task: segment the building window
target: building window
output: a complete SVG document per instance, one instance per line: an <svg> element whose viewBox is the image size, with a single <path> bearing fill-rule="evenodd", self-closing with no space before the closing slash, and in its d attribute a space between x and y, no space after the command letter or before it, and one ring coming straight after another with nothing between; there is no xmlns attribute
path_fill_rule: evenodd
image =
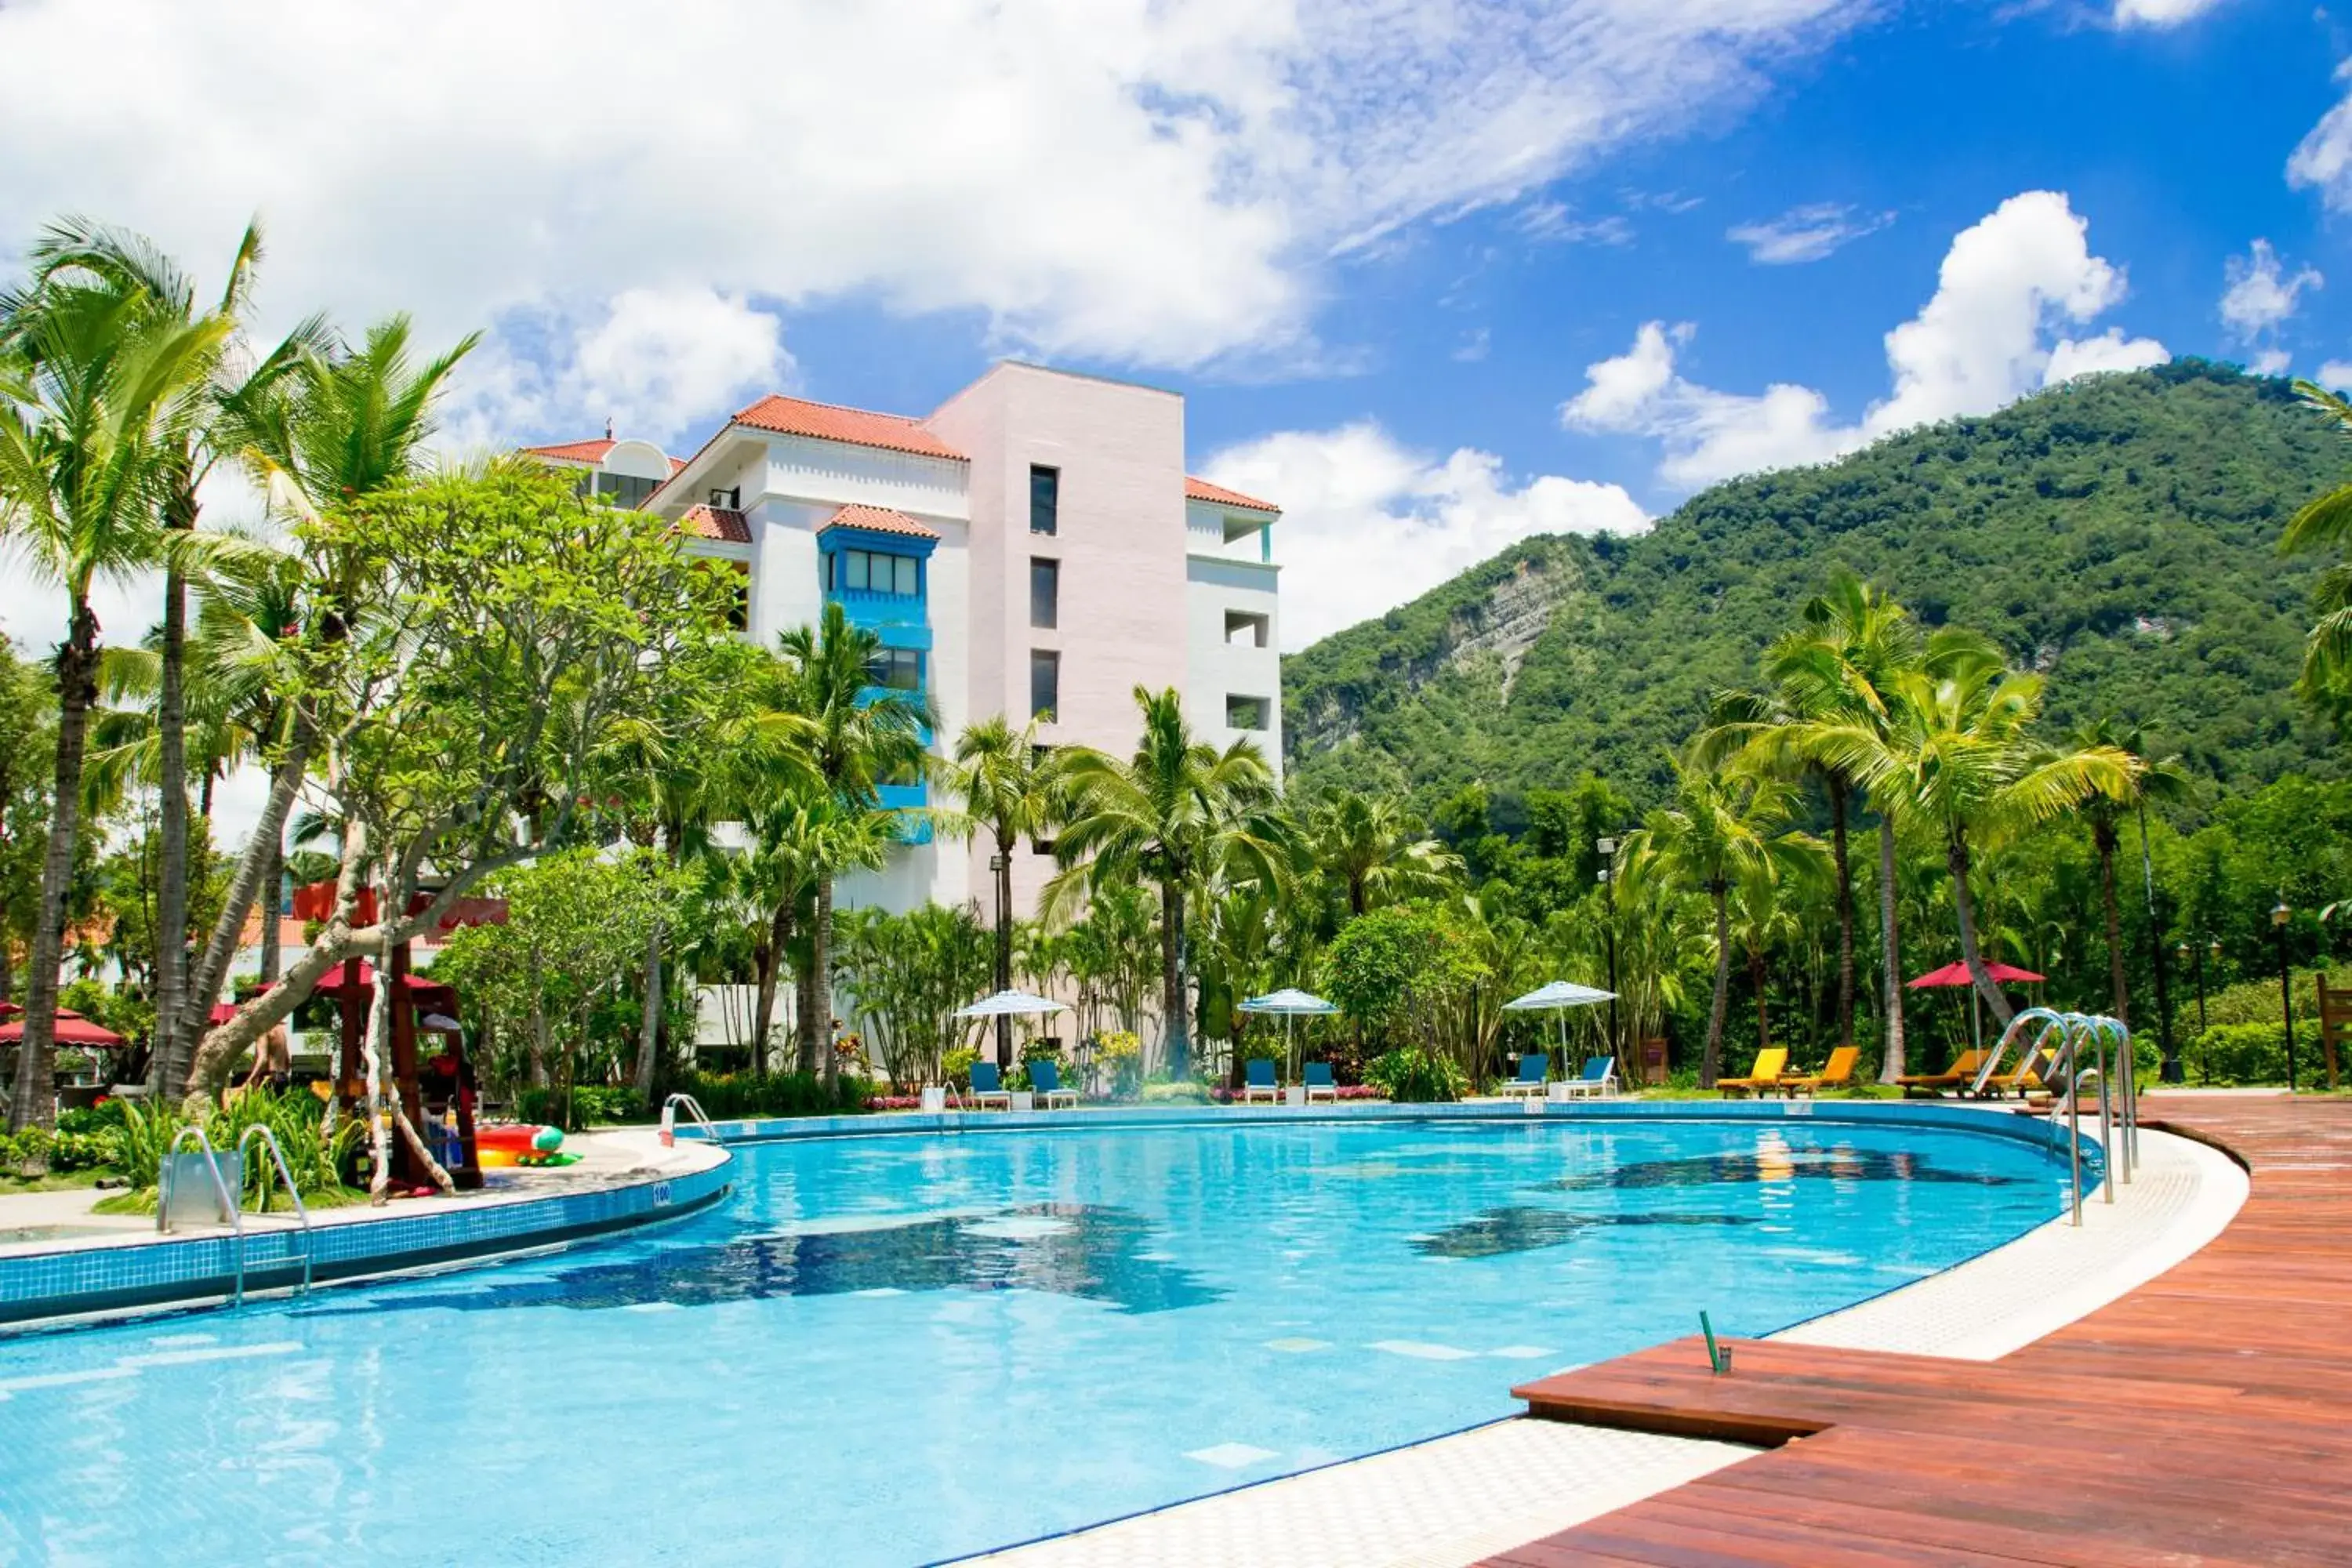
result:
<svg viewBox="0 0 2352 1568"><path fill-rule="evenodd" d="M1033 628L1052 629L1057 627L1058 591L1058 561L1032 557L1030 576L1031 622Z"/></svg>
<svg viewBox="0 0 2352 1568"><path fill-rule="evenodd" d="M924 656L919 649L884 647L877 650L867 666L868 684L901 691L919 692L923 689Z"/></svg>
<svg viewBox="0 0 2352 1568"><path fill-rule="evenodd" d="M1262 731L1267 729L1268 700L1261 697L1229 695L1226 701L1226 724L1228 728L1241 731Z"/></svg>
<svg viewBox="0 0 2352 1568"><path fill-rule="evenodd" d="M593 478L593 492L624 509L636 509L660 486L657 480L623 474L599 472Z"/></svg>
<svg viewBox="0 0 2352 1568"><path fill-rule="evenodd" d="M1033 650L1030 657L1031 717L1051 723L1057 719L1060 654L1052 651Z"/></svg>
<svg viewBox="0 0 2352 1568"><path fill-rule="evenodd" d="M1268 615L1227 610L1224 615L1225 643L1229 646L1253 647L1262 648L1268 647L1271 618Z"/></svg>
<svg viewBox="0 0 2352 1568"><path fill-rule="evenodd" d="M920 596L920 562L912 557L867 551L845 549L825 554L825 588L827 592L868 592L908 597Z"/></svg>
<svg viewBox="0 0 2352 1568"><path fill-rule="evenodd" d="M1057 534L1059 471L1055 468L1032 465L1030 471L1030 527L1033 533L1051 536Z"/></svg>

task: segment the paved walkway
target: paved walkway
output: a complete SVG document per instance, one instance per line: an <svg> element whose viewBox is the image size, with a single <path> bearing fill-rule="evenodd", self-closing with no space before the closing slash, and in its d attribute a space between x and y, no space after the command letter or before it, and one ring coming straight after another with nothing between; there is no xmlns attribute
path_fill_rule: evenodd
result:
<svg viewBox="0 0 2352 1568"><path fill-rule="evenodd" d="M1781 1445L1635 1504L1488 1558L1489 1568L1560 1568L1580 1563L1705 1565L1874 1563L2267 1564L2352 1563L2352 1100L2178 1095L2149 1102L2150 1119L2226 1144L2252 1168L2250 1198L2218 1240L2125 1298L2000 1360L1974 1362L1776 1342L1739 1342L1730 1375L1709 1376L1701 1347L1687 1340L1528 1385L1534 1412L1626 1429Z"/></svg>

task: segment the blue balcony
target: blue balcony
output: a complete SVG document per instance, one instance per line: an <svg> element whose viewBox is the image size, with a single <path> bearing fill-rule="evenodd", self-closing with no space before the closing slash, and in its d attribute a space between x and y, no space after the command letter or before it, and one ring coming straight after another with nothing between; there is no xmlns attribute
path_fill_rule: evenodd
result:
<svg viewBox="0 0 2352 1568"><path fill-rule="evenodd" d="M928 806L928 791L926 784L917 783L909 784L885 784L877 787L878 805L886 811L917 811ZM909 817L899 823L898 836L901 843L911 845L926 844L932 840L933 831L929 820Z"/></svg>

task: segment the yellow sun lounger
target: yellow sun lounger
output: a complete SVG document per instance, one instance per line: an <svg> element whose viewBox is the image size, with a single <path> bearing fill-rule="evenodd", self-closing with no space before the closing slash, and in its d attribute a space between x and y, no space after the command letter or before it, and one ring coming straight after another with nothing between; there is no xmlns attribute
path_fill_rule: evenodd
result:
<svg viewBox="0 0 2352 1568"><path fill-rule="evenodd" d="M1859 1047L1844 1046L1834 1048L1821 1073L1793 1077L1783 1079L1780 1087L1792 1098L1800 1093L1815 1094L1822 1089L1841 1089L1853 1086L1859 1058Z"/></svg>
<svg viewBox="0 0 2352 1568"><path fill-rule="evenodd" d="M1727 1098L1749 1092L1775 1089L1780 1086L1787 1063L1788 1050L1781 1047L1770 1047L1759 1051L1748 1077L1736 1079L1719 1079L1716 1086Z"/></svg>
<svg viewBox="0 0 2352 1568"><path fill-rule="evenodd" d="M1961 1053L1943 1073L1905 1075L1895 1079L1906 1097L1920 1093L1935 1096L1943 1090L1965 1088L1983 1066L1988 1055L1984 1049L1971 1048Z"/></svg>
<svg viewBox="0 0 2352 1568"><path fill-rule="evenodd" d="M1979 1092L1985 1098L2001 1099L2013 1089L2021 1098L2045 1089L2044 1075L2053 1067L2055 1051L2036 1047L2026 1052L2013 1069L2006 1073L1996 1073L1987 1079Z"/></svg>

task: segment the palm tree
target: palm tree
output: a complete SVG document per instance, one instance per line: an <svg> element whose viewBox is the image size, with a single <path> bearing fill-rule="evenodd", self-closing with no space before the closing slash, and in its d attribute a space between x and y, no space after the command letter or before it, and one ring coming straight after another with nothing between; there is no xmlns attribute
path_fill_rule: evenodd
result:
<svg viewBox="0 0 2352 1568"><path fill-rule="evenodd" d="M953 763L946 773L946 785L963 804L963 814L975 825L985 825L992 840L995 963L994 988L1002 992L1013 985L1013 858L1022 837L1039 838L1053 826L1058 812L1056 770L1049 754L1041 754L1034 722L1015 733L1001 713L966 727L956 741ZM1000 1015L994 1026L998 1063L1008 1070L1012 1067L1011 1017Z"/></svg>
<svg viewBox="0 0 2352 1568"><path fill-rule="evenodd" d="M1732 951L1728 895L1736 881L1761 873L1769 860L1776 828L1783 822L1791 798L1788 785L1771 776L1738 768L1712 771L1696 762L1675 757L1675 790L1672 805L1650 811L1642 827L1629 837L1634 860L1655 858L1663 869L1685 887L1706 894L1712 906L1715 946L1714 990L1699 1079L1701 1089L1713 1089L1719 1073Z"/></svg>
<svg viewBox="0 0 2352 1568"><path fill-rule="evenodd" d="M2314 699L2342 695L2352 683L2352 560L2340 561L2323 573L2313 596L2317 617L2308 635L2300 689ZM2341 550L2352 543L2352 483L2345 484L2310 501L2290 520L2279 543L2282 554L2323 549ZM2314 384L2299 380L2294 384L2295 392L2312 409L2352 436L2352 403Z"/></svg>
<svg viewBox="0 0 2352 1568"><path fill-rule="evenodd" d="M2078 750L2112 750L2129 759L2132 766L2120 794L2104 787L2084 801L2079 810L2089 826L2100 866L2101 895L2109 962L2114 1017L2128 1022L2128 1007L2114 863L2124 818L2136 815L2141 829L2144 863L2147 856L2147 811L2149 802L2175 799L2185 792L2187 781L2175 761L2148 762L2144 736L2138 729L2105 717L2075 729L2072 744ZM2147 868L2152 943L2161 943L2161 932L2155 931L2152 868Z"/></svg>
<svg viewBox="0 0 2352 1568"><path fill-rule="evenodd" d="M1091 748L1067 747L1058 759L1069 806L1056 843L1056 858L1064 868L1046 887L1047 909L1066 908L1082 888L1098 892L1124 881L1147 880L1160 890L1162 1049L1171 1071L1183 1072L1191 1025L1183 971L1187 899L1204 879L1223 868L1287 886L1291 833L1278 818L1273 775L1262 753L1250 741L1237 741L1222 753L1192 737L1175 689L1155 692L1139 685L1134 691L1144 726L1133 756L1120 761Z"/></svg>
<svg viewBox="0 0 2352 1568"><path fill-rule="evenodd" d="M831 916L835 873L880 861L876 841L880 786L897 780L923 777L932 765L926 748L932 716L921 695L877 684L872 672L882 645L875 633L851 626L840 603L828 602L818 627L796 627L780 637L781 709L805 751L807 763L837 810L808 816L803 842L815 901L803 983L808 1004L801 1022L803 1067L831 1016L829 955ZM824 1053L828 1081L836 1074L829 1044Z"/></svg>
<svg viewBox="0 0 2352 1568"><path fill-rule="evenodd" d="M1891 700L1885 724L1853 723L1826 729L1816 740L1825 756L1849 770L1877 797L1896 802L1898 814L1916 816L1942 838L1964 961L1986 1004L2004 1028L2013 1016L2005 995L1985 970L1969 877L1978 846L2012 829L2049 820L2103 794L2130 790L2137 760L2106 744L2058 752L2033 742L2028 731L2040 711L2043 683L2039 676L2008 670L1998 658L1981 651L1895 675L1885 693Z"/></svg>
<svg viewBox="0 0 2352 1568"><path fill-rule="evenodd" d="M58 711L53 821L43 873L11 1127L47 1123L52 1118L54 1026L65 902L79 835L79 809L89 712L98 694L100 628L89 600L93 584L145 569L166 556L165 508L176 498L184 430L231 327L224 317L176 321L163 317L142 299L71 272L61 272L0 300L0 531L14 541L32 570L66 592L68 632L55 658Z"/></svg>
<svg viewBox="0 0 2352 1568"><path fill-rule="evenodd" d="M356 350L317 330L305 332L278 374L248 379L223 396L219 441L267 488L274 511L298 521L314 521L331 508L354 503L416 473L434 429L433 404L457 363L477 344L478 334L468 334L450 351L419 366L409 356L409 320L397 314L373 327ZM270 792L230 880L222 910L192 972L188 995L209 1001L220 989L264 880L282 863L286 824L321 731L314 705L300 701L283 719L283 739L276 742ZM311 561L300 600L262 609L273 616L309 602L309 612L262 629L275 642L313 637L322 644L346 640L353 620L373 607L365 563L349 560Z"/></svg>
<svg viewBox="0 0 2352 1568"><path fill-rule="evenodd" d="M1462 857L1435 839L1413 832L1394 799L1338 789L1326 795L1312 806L1307 825L1307 842L1315 865L1343 893L1348 918L1359 917L1382 904L1442 892L1461 876Z"/></svg>

